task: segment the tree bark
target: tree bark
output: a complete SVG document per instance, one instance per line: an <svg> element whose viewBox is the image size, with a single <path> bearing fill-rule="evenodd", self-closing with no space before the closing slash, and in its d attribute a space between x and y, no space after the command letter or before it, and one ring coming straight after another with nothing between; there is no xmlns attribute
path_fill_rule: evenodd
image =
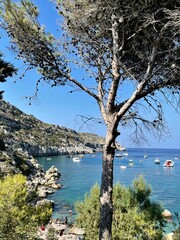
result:
<svg viewBox="0 0 180 240"><path fill-rule="evenodd" d="M99 239L102 240L111 240L112 238L112 232L111 227L112 227L113 207L112 197L113 185L113 164L115 151L115 147L111 145L107 145L107 147L105 143L105 148L103 149L102 168L101 190L100 195L100 228ZM111 137L107 134L106 138L107 140Z"/></svg>

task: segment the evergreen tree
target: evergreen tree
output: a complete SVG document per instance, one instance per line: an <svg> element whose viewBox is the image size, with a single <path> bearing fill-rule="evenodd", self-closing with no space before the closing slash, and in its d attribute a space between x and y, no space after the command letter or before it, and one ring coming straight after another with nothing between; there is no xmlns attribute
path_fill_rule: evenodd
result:
<svg viewBox="0 0 180 240"><path fill-rule="evenodd" d="M11 40L11 49L18 53L17 58L23 60L28 69L36 68L41 75L37 81L35 97L38 91L40 81L46 82L53 87L67 84L72 87L71 94L75 90L84 91L97 103L104 123L106 127L106 136L103 150L101 187L100 198L100 239L108 240L112 239L111 230L113 215L112 191L113 187L113 168L116 145L116 139L120 134L122 127L134 127L133 135L135 142L142 142L145 137L146 130L161 137L167 132L164 116L164 102L177 107L179 102L180 78L179 72L180 26L180 17L179 0L168 1L148 0L144 1L130 0L95 1L89 0L52 0L60 16L57 28L60 33L61 39L46 31L45 26L41 25L38 18L39 14L38 8L30 0L21 0L20 4L10 0L1 0L0 9L2 20L1 26L6 30ZM86 79L79 71L80 67L86 74Z"/></svg>
<svg viewBox="0 0 180 240"><path fill-rule="evenodd" d="M135 180L132 187L128 188L118 184L115 185L113 191L113 208L112 237L115 240L131 240L135 239L142 240L150 240L148 239L158 240L163 238L163 232L164 222L162 216L162 209L161 205L157 203L150 200L151 188L146 183L142 176L141 176ZM100 190L97 184L91 189L89 194L86 195L84 201L76 203L77 214L78 213L76 221L77 225L85 229L85 240L96 240L99 236L100 214L99 209L100 211L99 200Z"/></svg>
<svg viewBox="0 0 180 240"><path fill-rule="evenodd" d="M0 83L1 83L5 82L7 77L12 77L13 73L17 72L16 71L16 70L10 63L3 60L2 57L2 53L0 53ZM2 99L2 95L4 91L0 91L0 100Z"/></svg>

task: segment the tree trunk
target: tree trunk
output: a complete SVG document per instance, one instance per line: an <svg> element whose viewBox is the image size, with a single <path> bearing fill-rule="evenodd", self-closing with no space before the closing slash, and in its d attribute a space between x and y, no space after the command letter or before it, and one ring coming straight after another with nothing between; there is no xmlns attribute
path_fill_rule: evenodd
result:
<svg viewBox="0 0 180 240"><path fill-rule="evenodd" d="M113 147L108 145L107 147L105 144L105 147L103 151L102 175L101 184L100 203L100 230L99 239L102 240L111 240L112 238L112 229L111 231L112 226L113 208L112 200L113 180L113 164L115 149L113 145Z"/></svg>

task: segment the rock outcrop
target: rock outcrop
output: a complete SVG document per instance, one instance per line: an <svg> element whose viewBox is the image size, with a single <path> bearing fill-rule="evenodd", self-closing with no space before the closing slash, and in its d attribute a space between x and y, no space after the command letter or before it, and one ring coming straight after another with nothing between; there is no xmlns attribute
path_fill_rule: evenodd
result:
<svg viewBox="0 0 180 240"><path fill-rule="evenodd" d="M42 203L42 199L46 198L47 194L51 194L62 186L58 182L60 174L57 168L53 165L46 173L34 157L37 156L45 156L67 154L90 153L101 149L104 141L104 139L97 136L97 135L85 133L79 133L73 130L58 126L45 123L35 118L34 116L25 114L14 106L2 100L0 102L0 177L7 176L5 175L20 173L26 176L29 192L35 191L38 193L37 200L40 205Z"/></svg>
<svg viewBox="0 0 180 240"><path fill-rule="evenodd" d="M171 218L172 217L172 213L168 210L166 209L162 212L162 216L165 218Z"/></svg>
<svg viewBox="0 0 180 240"><path fill-rule="evenodd" d="M35 159L26 152L19 148L17 149L11 149L11 147L9 147L7 152L0 150L0 173L1 177L3 177L7 175L17 174L17 173L25 175L27 178L27 184L29 192L29 194L37 193L37 197L33 200L36 200L34 201L40 203L42 199L46 198L48 194L54 193L57 189L61 188L61 185L57 182L60 177L60 173L56 167L55 166L51 166L50 170L44 171L44 170L37 160ZM51 204L53 204L52 201Z"/></svg>
<svg viewBox="0 0 180 240"><path fill-rule="evenodd" d="M27 152L33 156L42 156L55 155L68 154L87 153L91 153L97 151L101 149L104 142L104 139L94 134L84 133L79 133L73 130L55 125L44 123L36 118L32 115L25 114L21 111L15 107L8 103L4 101L0 101L0 148L1 150L10 145L15 148L20 148Z"/></svg>

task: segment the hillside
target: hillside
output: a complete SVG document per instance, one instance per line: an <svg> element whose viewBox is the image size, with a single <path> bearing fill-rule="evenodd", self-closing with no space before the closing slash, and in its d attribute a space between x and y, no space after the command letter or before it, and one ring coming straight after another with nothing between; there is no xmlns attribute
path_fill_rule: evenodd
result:
<svg viewBox="0 0 180 240"><path fill-rule="evenodd" d="M35 156L67 154L86 153L91 153L98 150L102 148L103 143L104 139L94 134L84 133L79 133L70 129L62 127L55 125L44 123L36 118L32 115L28 115L24 113L17 108L10 104L4 101L0 101L0 133L1 145L5 144L6 147L16 148L20 148L25 151L26 151L31 155Z"/></svg>
<svg viewBox="0 0 180 240"><path fill-rule="evenodd" d="M66 154L91 153L102 149L103 142L104 140L96 135L85 133L79 133L70 129L45 123L35 118L34 116L25 114L17 108L2 100L0 102L0 178L10 174L10 175L20 173L26 176L28 187L30 192L36 190L38 194L36 201L45 197L49 194L54 192L57 188L62 188L58 181L60 174L59 170L55 166L51 166L51 168L45 172L42 167L34 157L39 156Z"/></svg>

